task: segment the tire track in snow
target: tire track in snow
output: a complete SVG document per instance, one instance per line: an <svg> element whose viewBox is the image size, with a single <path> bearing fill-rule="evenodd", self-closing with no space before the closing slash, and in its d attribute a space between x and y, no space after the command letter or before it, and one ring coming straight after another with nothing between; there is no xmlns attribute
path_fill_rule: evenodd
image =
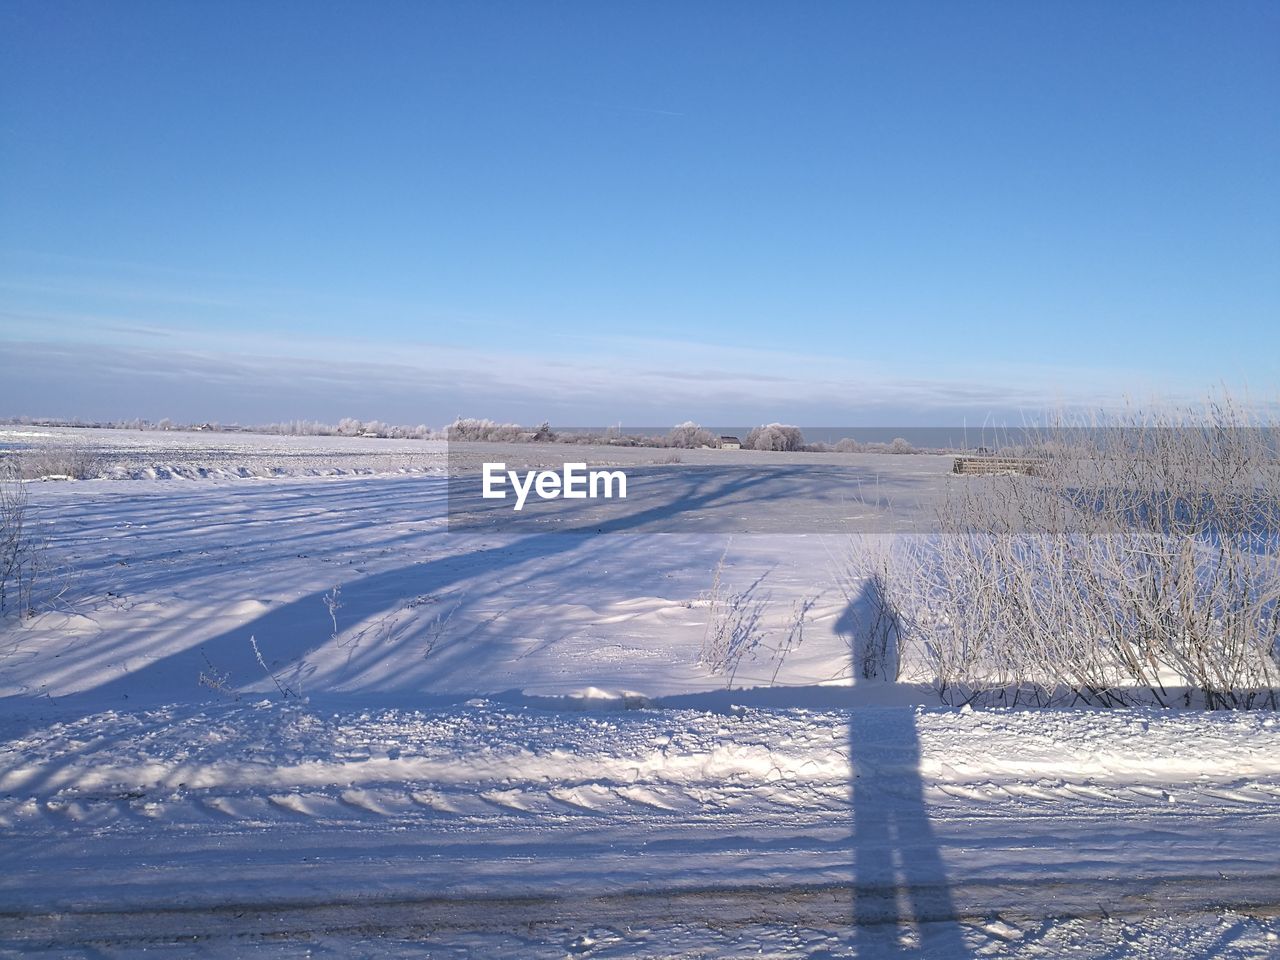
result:
<svg viewBox="0 0 1280 960"><path fill-rule="evenodd" d="M872 929L900 920L898 903L910 900L920 908L920 924L968 924L1000 940L1020 939L1024 927L1036 937L1046 931L1043 921L1140 919L1151 916L1189 916L1209 911L1242 910L1263 918L1280 914L1280 873L1258 888L1227 880L1192 877L1169 878L1156 883L1118 880L1108 889L1106 905L1099 903L1095 885L1056 881L1032 883L980 882L946 893L931 887L867 887L843 885L626 891L615 894L492 898L365 898L268 903L234 902L216 907L121 911L26 912L0 914L0 944L17 948L53 948L90 943L109 948L144 945L154 947L197 941L209 948L354 935L378 941L390 938L437 939L452 933L484 934L539 930L539 940L571 944L569 952L580 954L602 934L617 947L637 938L632 931L710 928L725 932L769 925L821 930L848 947L860 941L853 915Z"/></svg>

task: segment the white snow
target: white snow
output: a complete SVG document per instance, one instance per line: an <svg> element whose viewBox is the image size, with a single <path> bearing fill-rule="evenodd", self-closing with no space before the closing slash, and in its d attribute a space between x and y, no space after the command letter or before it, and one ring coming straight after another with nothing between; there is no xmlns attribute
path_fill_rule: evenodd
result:
<svg viewBox="0 0 1280 960"><path fill-rule="evenodd" d="M1155 905L1178 912L1267 902L1278 877L1273 853L1280 838L1280 730L1266 714L957 711L919 708L549 711L490 702L440 709L380 708L278 700L69 715L10 715L5 719L0 825L5 837L0 940L34 944L31 915L55 911L82 934L136 946L128 917L157 916L160 930L171 929L177 907L187 928L216 938L221 908L283 906L282 922L306 930L305 906L397 927L396 906L416 902L426 918L471 906L472 935L484 939L510 934L525 914L497 903L532 897L557 932L591 920L572 904L594 898L605 912L622 910L621 896L662 895L661 915L691 929L707 919L697 898L717 889L753 917L767 900L786 918L848 945L859 937L835 921L888 922L952 946L985 937L988 949L1044 935L1051 918L1097 915L1100 895L1109 914L1139 922ZM899 887L929 891L924 907L885 901L879 891ZM613 954L656 944L610 927ZM910 918L936 921L922 934Z"/></svg>
<svg viewBox="0 0 1280 960"><path fill-rule="evenodd" d="M53 608L0 632L0 951L56 955L351 956L800 956L1277 956L1280 831L1280 724L1271 712L946 710L931 705L929 690L851 681L843 536L663 534L517 536L447 531L442 475L384 472L381 476L296 476L252 482L140 480L31 485L29 492L58 567ZM757 587L767 604L759 648L741 662L733 688L701 661L714 569L723 555L725 588ZM801 644L780 664L771 655L800 601L810 602Z"/></svg>

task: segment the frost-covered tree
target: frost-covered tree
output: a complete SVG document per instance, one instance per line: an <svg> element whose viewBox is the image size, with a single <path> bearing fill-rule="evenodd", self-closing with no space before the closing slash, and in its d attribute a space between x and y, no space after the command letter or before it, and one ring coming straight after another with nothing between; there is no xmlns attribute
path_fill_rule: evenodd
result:
<svg viewBox="0 0 1280 960"><path fill-rule="evenodd" d="M714 445L716 438L712 433L693 421L687 421L673 427L667 436L667 444L672 447L688 449Z"/></svg>
<svg viewBox="0 0 1280 960"><path fill-rule="evenodd" d="M748 434L744 446L749 449L768 451L799 451L804 445L803 435L798 427L776 423L753 428Z"/></svg>
<svg viewBox="0 0 1280 960"><path fill-rule="evenodd" d="M523 429L515 423L500 424L488 419L466 418L459 417L444 430L446 438L451 441L513 441L519 439Z"/></svg>

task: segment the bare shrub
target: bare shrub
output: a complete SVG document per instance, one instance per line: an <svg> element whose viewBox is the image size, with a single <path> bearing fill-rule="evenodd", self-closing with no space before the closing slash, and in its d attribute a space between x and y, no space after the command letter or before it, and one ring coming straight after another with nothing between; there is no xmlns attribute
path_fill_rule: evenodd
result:
<svg viewBox="0 0 1280 960"><path fill-rule="evenodd" d="M901 616L886 588L882 575L875 574L865 578L858 617L853 625L855 660L862 680L898 681L901 671Z"/></svg>
<svg viewBox="0 0 1280 960"><path fill-rule="evenodd" d="M727 546L714 570L711 589L704 594L708 610L708 619L703 640L700 662L714 674L727 674L726 686L731 686L742 659L747 655L754 652L764 639L762 621L769 599L758 594L763 577L759 578L744 590L738 591L725 586L724 573L728 550Z"/></svg>
<svg viewBox="0 0 1280 960"><path fill-rule="evenodd" d="M296 697L299 696L291 687L283 683L275 673L269 667L259 646L255 636L250 636L250 644L256 661L263 670L272 681L283 698Z"/></svg>
<svg viewBox="0 0 1280 960"><path fill-rule="evenodd" d="M208 669L199 671L197 678L198 685L207 688L232 700L239 700L240 696L234 689L230 681L230 672L218 669L213 663L202 648L201 655Z"/></svg>
<svg viewBox="0 0 1280 960"><path fill-rule="evenodd" d="M452 619L464 602L465 596L458 598L446 612L438 613L427 625L424 635L423 651L422 655L424 659L428 658L441 642L448 630Z"/></svg>
<svg viewBox="0 0 1280 960"><path fill-rule="evenodd" d="M34 606L34 587L43 562L43 542L32 526L26 489L18 476L15 464L11 461L0 463L0 616L15 613L22 615L31 614Z"/></svg>
<svg viewBox="0 0 1280 960"><path fill-rule="evenodd" d="M329 592L322 596L322 601L331 622L331 635L330 640L341 645L338 639L340 633L337 616L338 610L342 608L343 604L340 597L341 585L334 585Z"/></svg>
<svg viewBox="0 0 1280 960"><path fill-rule="evenodd" d="M804 629L810 612L817 602L817 596L806 596L795 601L784 634L779 642L769 647L770 661L775 665L770 680L770 684L776 683L778 675L788 655L800 646L804 638Z"/></svg>
<svg viewBox="0 0 1280 960"><path fill-rule="evenodd" d="M898 630L946 701L1061 702L1119 705L1137 702L1201 704L1210 708L1274 707L1278 704L1280 620L1280 468L1272 428L1224 398L1192 410L1134 411L1101 424L1054 426L1035 444L1044 456L1035 476L954 477L939 513L939 534L899 539L884 567L886 597L898 615Z"/></svg>
<svg viewBox="0 0 1280 960"><path fill-rule="evenodd" d="M100 454L90 448L80 444L52 444L22 451L17 458L19 474L25 479L64 479L81 480L98 478L104 472L104 463Z"/></svg>
<svg viewBox="0 0 1280 960"><path fill-rule="evenodd" d="M842 586L846 603L846 611L836 624L836 631L845 637L849 646L849 675L859 681L868 680L897 681L903 674L905 640L901 613L896 605L896 591L889 586L900 574L902 559L891 547L894 538L879 536L857 537L850 557L844 560L832 554L837 580Z"/></svg>

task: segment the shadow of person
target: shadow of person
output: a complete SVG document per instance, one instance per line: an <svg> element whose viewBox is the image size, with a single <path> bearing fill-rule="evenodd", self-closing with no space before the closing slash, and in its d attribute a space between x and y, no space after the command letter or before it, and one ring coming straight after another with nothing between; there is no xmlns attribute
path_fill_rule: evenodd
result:
<svg viewBox="0 0 1280 960"><path fill-rule="evenodd" d="M899 645L899 623L897 614L886 595L883 582L877 574L866 578L858 593L845 608L834 625L834 631L848 642L851 658L852 674L856 682L875 680L894 681L898 675Z"/></svg>
<svg viewBox="0 0 1280 960"><path fill-rule="evenodd" d="M851 778L853 900L852 937L860 956L906 956L945 960L970 956L962 937L946 869L925 803L920 768L921 755L913 708L859 707L850 710L849 735Z"/></svg>
<svg viewBox="0 0 1280 960"><path fill-rule="evenodd" d="M853 892L851 937L858 956L883 957L897 956L950 960L969 957L958 922L956 908L939 844L925 802L915 707L852 707L849 712L848 742L850 763ZM851 652L856 659L868 641L878 649L882 638L857 636L875 628L879 584L870 579L842 617L855 634ZM883 672L863 670L864 663L852 665L861 684Z"/></svg>

